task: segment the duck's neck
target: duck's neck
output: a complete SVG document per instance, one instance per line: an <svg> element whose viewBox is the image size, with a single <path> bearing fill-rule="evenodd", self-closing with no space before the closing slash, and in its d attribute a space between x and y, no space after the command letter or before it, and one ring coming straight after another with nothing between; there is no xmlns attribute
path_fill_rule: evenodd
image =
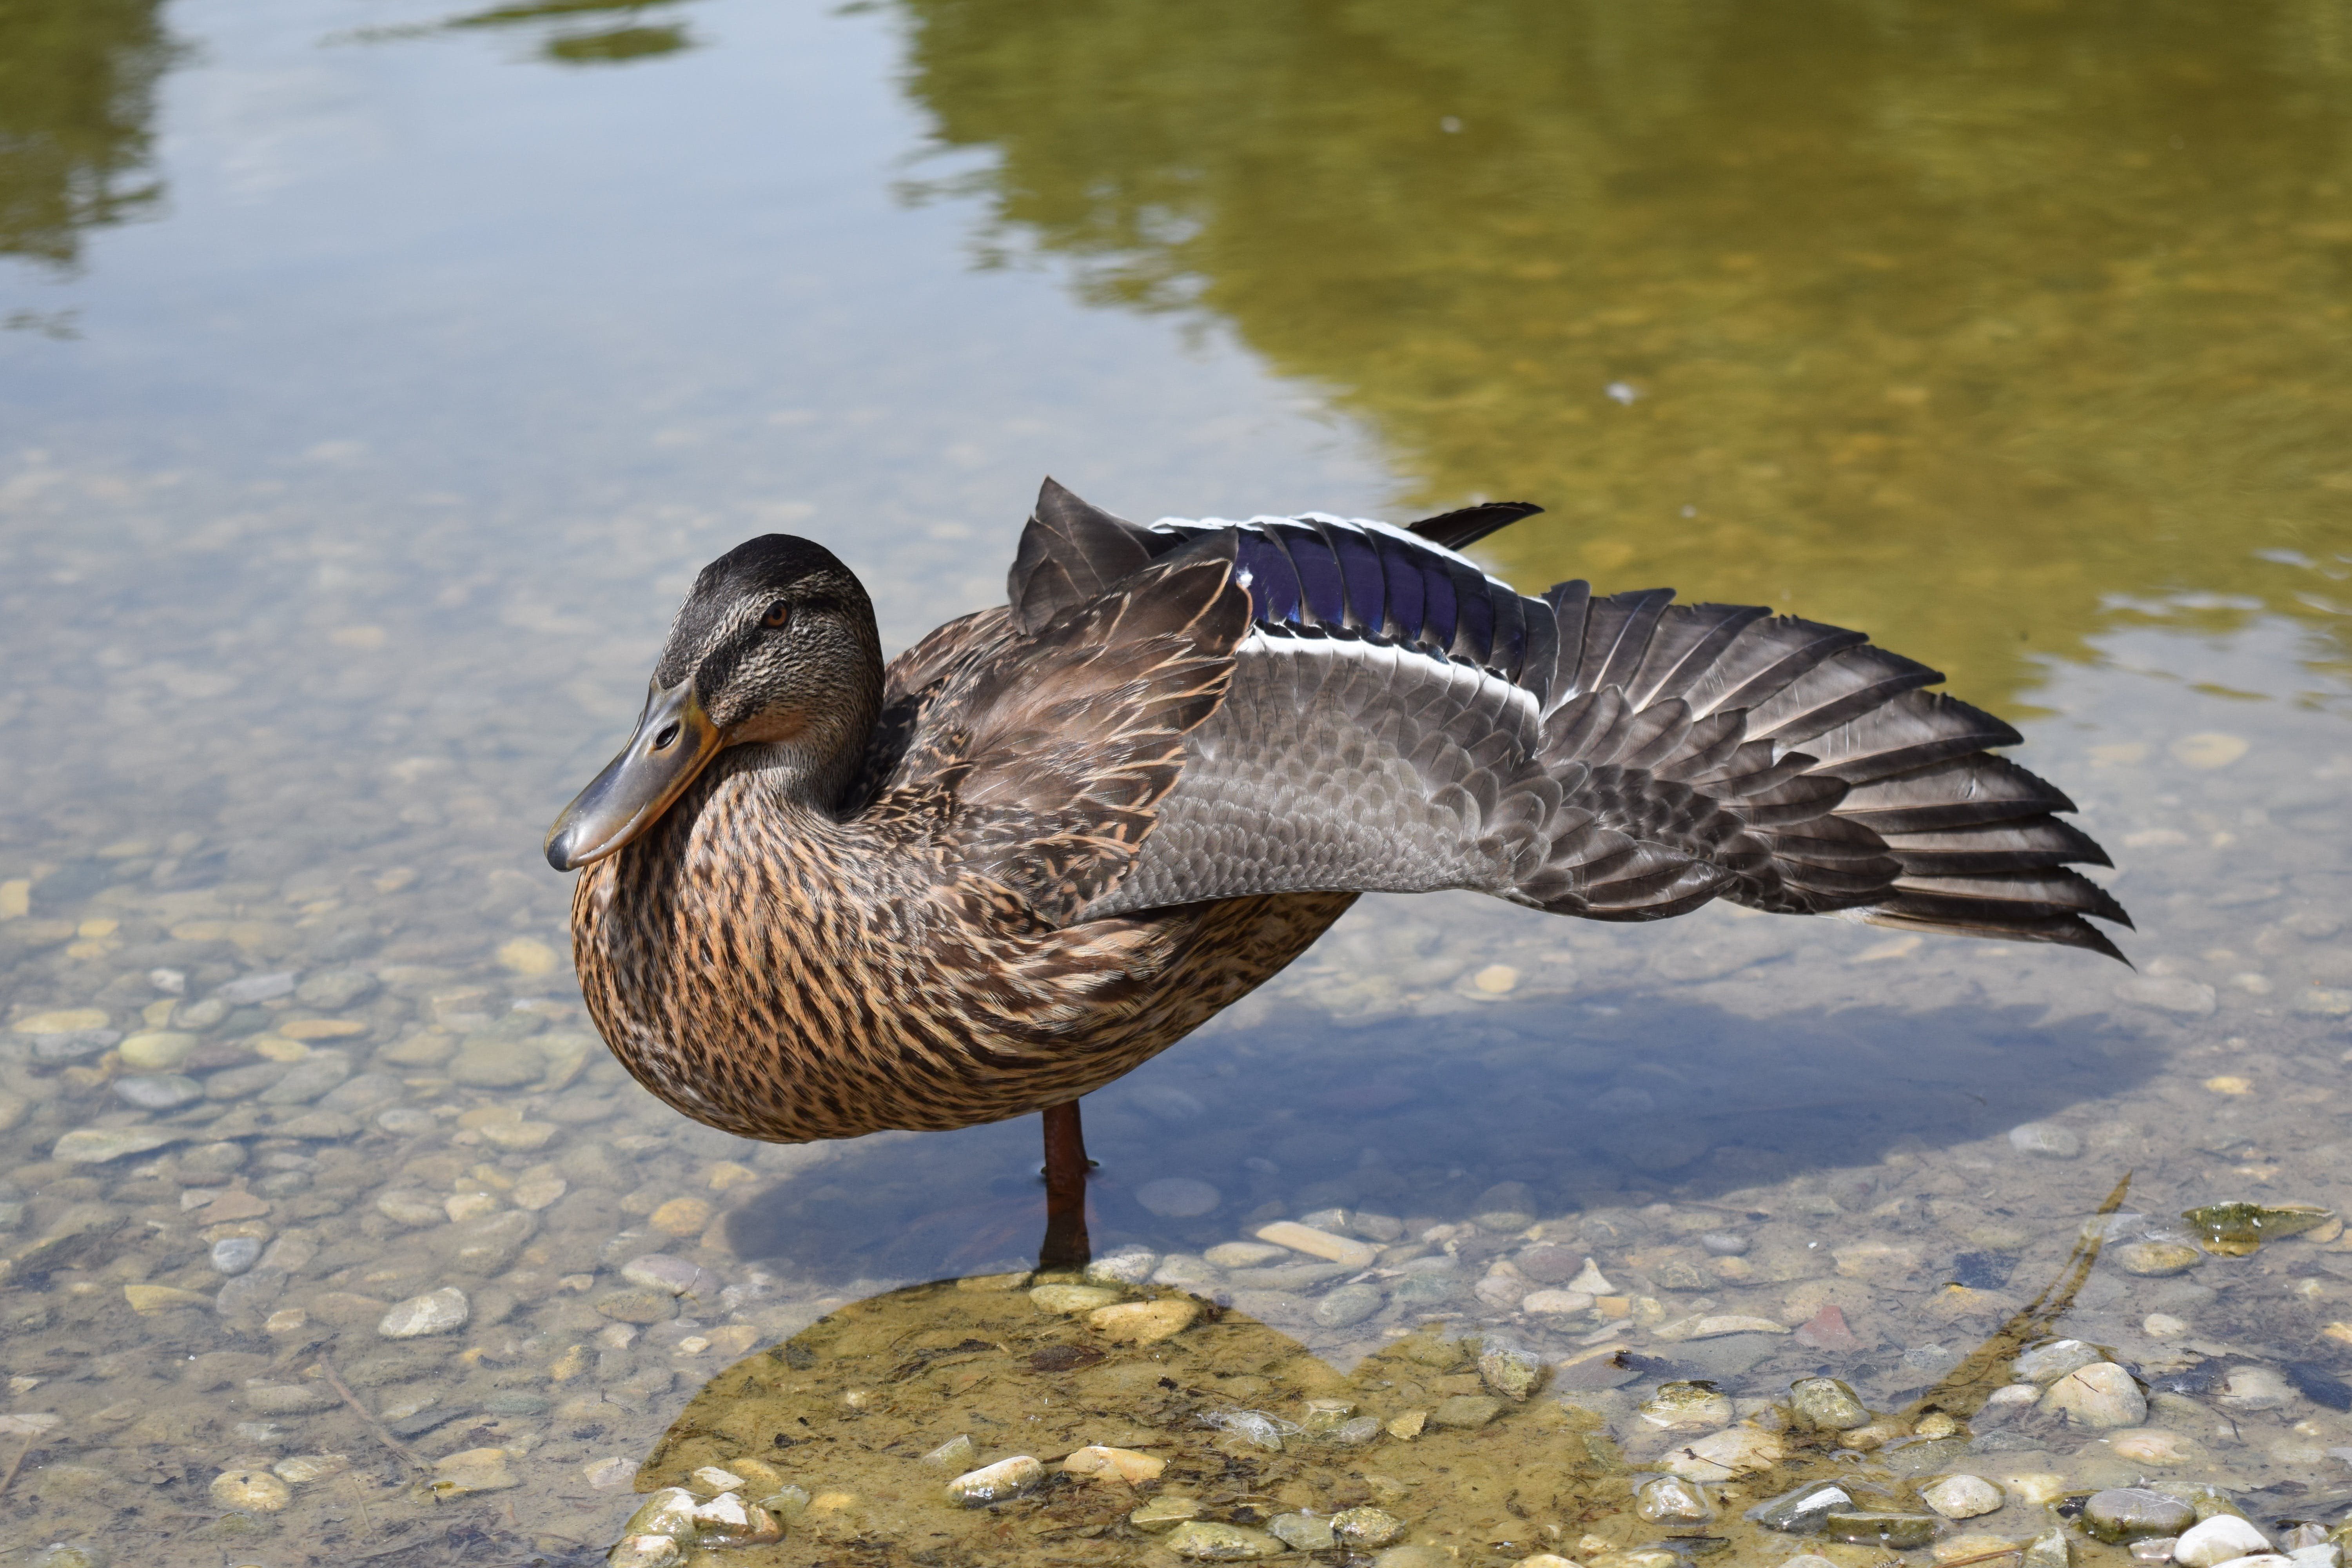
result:
<svg viewBox="0 0 2352 1568"><path fill-rule="evenodd" d="M730 773L756 771L779 805L801 814L834 818L842 811L845 794L860 771L878 718L883 679L878 651L821 711L799 716L783 735L753 734L723 754Z"/></svg>

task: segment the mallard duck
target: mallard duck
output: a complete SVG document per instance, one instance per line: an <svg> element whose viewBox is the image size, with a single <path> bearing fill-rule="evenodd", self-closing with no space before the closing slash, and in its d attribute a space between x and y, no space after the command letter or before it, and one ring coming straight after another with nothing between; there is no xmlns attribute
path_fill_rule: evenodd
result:
<svg viewBox="0 0 2352 1568"><path fill-rule="evenodd" d="M1721 898L1755 909L2118 952L2086 917L2129 925L2122 907L2070 865L2110 863L2058 789L1989 751L2021 739L1998 718L1926 689L1942 677L1851 632L1751 607L1676 603L1666 588L1595 596L1582 581L1525 597L1460 552L1537 506L1483 504L1402 527L1325 515L1134 524L1047 480L1019 542L1004 605L951 621L885 666L868 595L834 553L795 536L754 538L703 569L669 631L628 744L558 817L544 847L558 870L581 869L572 911L576 971L603 1037L642 1084L687 1116L746 1138L796 1142L892 1129L951 1129L1045 1110L1048 1190L1065 1208L1086 1167L1076 1100L1159 1053L1293 962L1363 893L1476 889L1543 912L1622 922L1670 918Z"/></svg>

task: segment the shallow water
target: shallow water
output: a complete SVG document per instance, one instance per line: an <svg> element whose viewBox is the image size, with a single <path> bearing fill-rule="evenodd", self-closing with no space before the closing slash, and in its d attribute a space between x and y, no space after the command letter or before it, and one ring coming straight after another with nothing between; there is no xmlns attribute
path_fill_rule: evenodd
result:
<svg viewBox="0 0 2352 1568"><path fill-rule="evenodd" d="M1636 1412L1662 1382L1708 1377L1749 1417L1825 1370L1882 1413L1965 1404L1941 1380L2063 1271L2085 1220L2129 1177L2105 1249L2054 1323L2139 1368L2155 1406L2117 1432L2032 1416L1853 1460L1817 1442L1713 1489L1719 1520L1830 1465L2054 1477L2068 1490L2143 1478L2230 1486L2256 1520L2340 1518L2352 1488L2352 1245L2334 1227L2139 1276L2192 1207L2236 1198L2344 1207L2352 807L2343 578L2352 567L2352 14L2343 6L1506 6L1440 23L1408 8L759 7L734 0L473 11L283 3L17 6L0 19L0 1364L11 1549L91 1542L124 1562L599 1562L644 1489L751 1458L824 1503L742 1563L1164 1560L1125 1514L1152 1495L1193 1496L1219 1521L1374 1502L1463 1563L1622 1549L1661 1532L1629 1511L1665 1439ZM547 821L625 731L665 619L699 563L755 531L799 529L835 545L872 586L890 646L996 596L1025 502L1045 471L1131 515L1326 509L1402 518L1487 494L1546 503L1486 557L1530 590L1567 575L1774 605L1867 628L2011 720L2114 857L2136 974L2086 954L1711 911L1649 929L1549 921L1471 898L1368 901L1290 973L1088 1105L1096 1244L1223 1315L1096 1366L919 1371L860 1405L875 1346L1100 1346L1016 1289L906 1289L1024 1268L1039 1231L1034 1125L768 1149L693 1128L635 1089L592 1037L562 957L566 887L536 854ZM1386 1422L1477 1386L1464 1335L1546 1357L1551 1384L1487 1426L1259 1451L1200 1415L1342 1397ZM963 1432L981 1460L1108 1441L1171 1458L1140 1493L1066 1479L998 1510L948 1511L919 1454ZM1375 1251L1361 1268L1199 1255L1308 1215ZM777 1367L844 1426L778 1445L745 1389ZM469 1314L449 1332L385 1338L390 1308L455 1287ZM2051 1525L2030 1484L1968 1528L2021 1540ZM620 1272L651 1252L702 1268L677 1298ZM1591 1259L1612 1293L1530 1312Z"/></svg>

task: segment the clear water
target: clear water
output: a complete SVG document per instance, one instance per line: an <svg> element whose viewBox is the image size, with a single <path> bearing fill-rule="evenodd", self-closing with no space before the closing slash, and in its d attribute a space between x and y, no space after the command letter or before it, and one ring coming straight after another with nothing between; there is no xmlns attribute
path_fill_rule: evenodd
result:
<svg viewBox="0 0 2352 1568"><path fill-rule="evenodd" d="M1431 510L1484 495L1544 502L1486 558L1530 590L1567 575L1776 605L1869 629L2011 720L2116 858L2137 976L2083 954L1709 912L1654 928L1580 927L1468 900L1372 901L1261 994L1088 1105L1098 1246L1184 1255L1333 1205L1400 1221L1379 1313L1331 1328L1306 1292L1202 1277L1268 1340L1213 1352L1289 1368L1232 1398L1276 1409L1441 1313L1568 1357L1611 1321L1517 1312L1486 1270L1546 1239L1595 1259L1630 1302L1622 1338L1657 1366L1588 1401L1638 1468L1632 1406L1678 1367L1759 1400L1823 1366L1898 1409L2057 1274L2082 1221L2128 1172L2132 1237L2230 1197L2343 1206L2352 763L2344 633L2352 528L2352 15L2342 5L1621 7L760 6L736 0L501 8L23 0L0 19L0 1450L15 1545L97 1542L123 1562L593 1562L730 1362L830 1312L956 1337L977 1292L888 1295L906 1283L1020 1268L1037 1230L1034 1126L767 1150L697 1131L636 1091L589 1043L561 957L567 889L535 852L547 821L625 731L665 619L698 563L757 531L805 531L862 573L893 647L992 599L1042 473L1129 514ZM2137 1363L2352 1368L2352 1257L2327 1229L2164 1279L2097 1267L2063 1323ZM2352 1416L2301 1393L2268 1409L2200 1394L2150 1414L2187 1457L2167 1466L2062 1431L1966 1461L2089 1486L2139 1473L2230 1484L2277 1509L2352 1489ZM740 1561L819 1562L846 1536L879 1560L1142 1561L1116 1509L1051 1537L935 1508L916 1475L782 1449L784 1478L865 1496ZM152 1110L122 1099L121 1049L43 1040L39 1019L152 1035L226 983L284 972L307 984L201 1030L200 1061L347 1055L351 1132L266 1089ZM1381 1466L1415 1534L1480 1562L1638 1537L1625 1477L1596 1470L1512 1510L1400 1440ZM735 1292L611 1342L621 1264L656 1248L698 1262ZM1655 1330L1711 1312L1795 1323L1835 1301L1864 1350L1709 1351ZM497 1447L512 1486L437 1496L314 1368L331 1368L419 1462ZM259 1512L219 1501L213 1479L317 1453L348 1457ZM457 1333L382 1339L388 1305L454 1284L475 1310ZM210 1248L241 1231L277 1253L224 1313ZM172 1141L101 1164L59 1158L66 1133L115 1129ZM1156 1215L1138 1192L1174 1175L1217 1189L1208 1215ZM1454 1257L1452 1297L1399 1299L1413 1250ZM2020 1153L2008 1132L2031 1121L2073 1132L2073 1157ZM1702 1226L1748 1236L1746 1277L1691 1244ZM1553 1462L1507 1419L1480 1464ZM1302 1471L1265 1489L1309 1508L1354 1494ZM953 1436L960 1415L907 1407L900 1446ZM526 1082L478 1065L521 1041ZM1542 1232L1476 1227L1502 1202ZM1989 1529L2042 1527L2017 1500Z"/></svg>

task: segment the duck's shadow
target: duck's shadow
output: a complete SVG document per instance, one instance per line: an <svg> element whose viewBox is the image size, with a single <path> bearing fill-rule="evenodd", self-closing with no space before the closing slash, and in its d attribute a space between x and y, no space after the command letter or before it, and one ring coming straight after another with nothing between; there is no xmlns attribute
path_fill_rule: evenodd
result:
<svg viewBox="0 0 2352 1568"><path fill-rule="evenodd" d="M1507 1000L1465 1012L1348 1023L1300 1009L1189 1041L1085 1102L1089 1148L1101 1164L1090 1194L1096 1252L1132 1241L1167 1251L1233 1238L1249 1217L1344 1205L1423 1221L1465 1217L1496 1184L1517 1182L1537 1215L1669 1199L1714 1203L1727 1194L1793 1184L1837 1189L1848 1206L1885 1173L1887 1155L1982 1140L2145 1080L2161 1065L2162 1046L2094 1016L2043 1023L2041 1007L1816 1008L1761 1018L1653 994L1627 993ZM927 1278L1033 1264L1044 1215L1034 1117L953 1133L886 1134L834 1146L831 1158L736 1212L728 1237L740 1258L786 1260L800 1278L832 1284ZM1167 1177L1205 1184L1171 1198ZM2002 1142L1987 1158L2016 1159Z"/></svg>

